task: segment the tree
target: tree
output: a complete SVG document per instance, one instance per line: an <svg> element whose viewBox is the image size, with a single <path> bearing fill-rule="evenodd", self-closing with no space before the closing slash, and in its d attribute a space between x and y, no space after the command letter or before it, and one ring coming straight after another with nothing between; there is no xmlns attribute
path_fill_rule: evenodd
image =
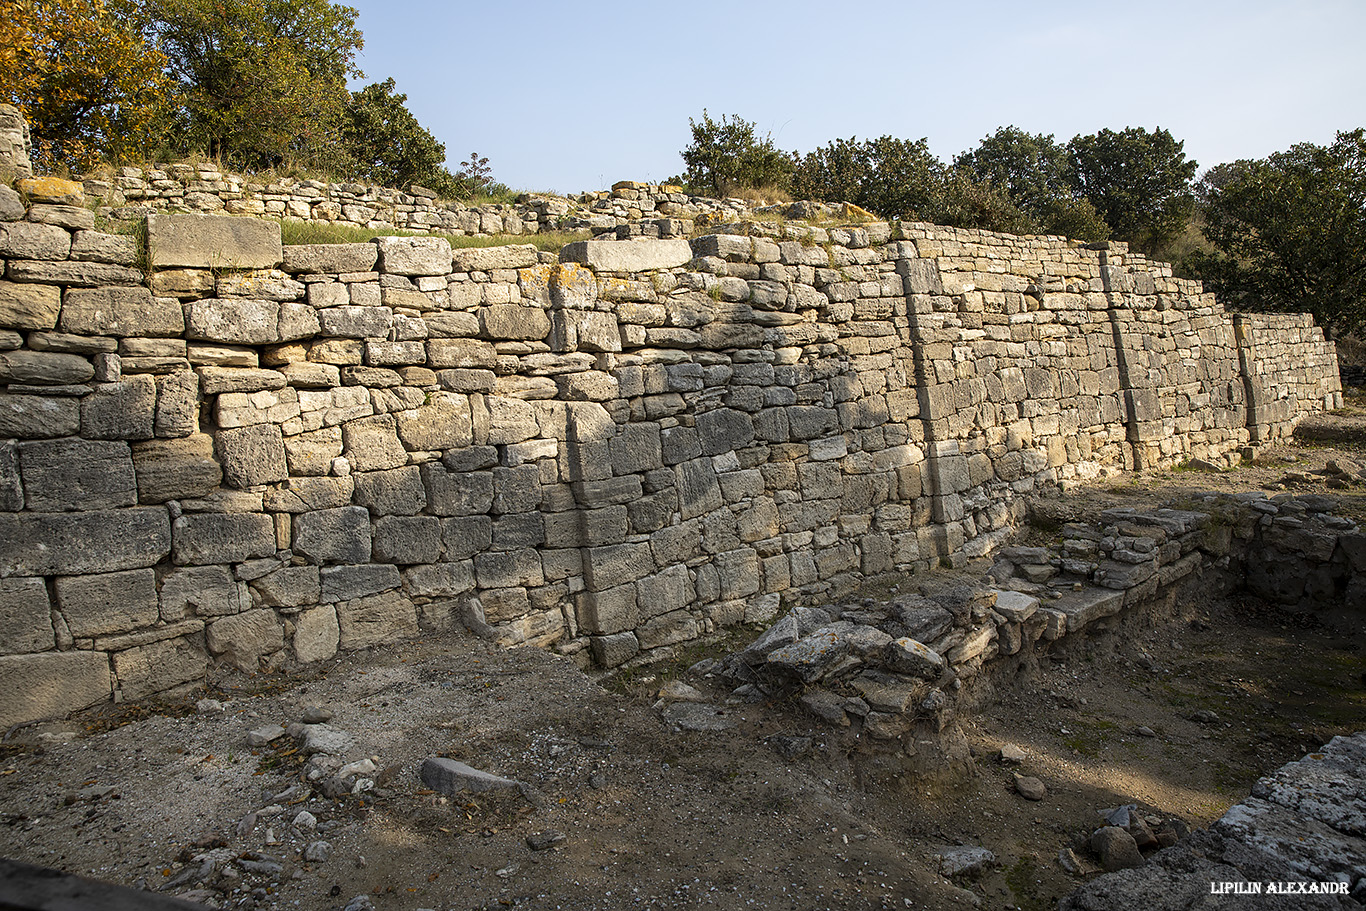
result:
<svg viewBox="0 0 1366 911"><path fill-rule="evenodd" d="M849 202L885 216L931 221L943 209L945 170L944 164L930 153L926 139L911 141L886 135L873 140L841 139L798 158L792 180L793 192L802 198L832 202Z"/></svg>
<svg viewBox="0 0 1366 911"><path fill-rule="evenodd" d="M689 119L693 141L681 154L688 169L682 177L691 192L718 197L726 196L741 189L776 188L786 191L792 170L792 160L776 148L769 133L759 138L756 132L756 125L737 116L722 116L720 122L714 121L704 109L701 122Z"/></svg>
<svg viewBox="0 0 1366 911"><path fill-rule="evenodd" d="M1167 130L1159 128L1150 133L1142 128L1130 127L1119 133L1106 129L1091 135L1074 137L1067 145L1074 179L1079 195L1089 200L1117 237L1147 251L1162 247L1181 233L1193 209L1193 198L1190 185L1197 167L1196 162L1186 160L1182 142L1175 140Z"/></svg>
<svg viewBox="0 0 1366 911"><path fill-rule="evenodd" d="M1241 161L1212 170L1198 186L1205 226L1203 231L1218 253L1196 253L1193 266L1206 285L1230 305L1244 309L1278 311L1309 311L1329 331L1340 334L1366 328L1366 130L1339 133L1327 148L1305 143L1258 161Z"/></svg>
<svg viewBox="0 0 1366 911"><path fill-rule="evenodd" d="M1029 220L1028 232L1058 234L1086 241L1105 240L1111 230L1090 201L1078 195L1078 184L1068 149L1055 141L1052 135L1029 134L1013 126L1007 126L984 138L976 149L962 154L954 161L955 167L1003 191Z"/></svg>
<svg viewBox="0 0 1366 911"><path fill-rule="evenodd" d="M169 60L169 70L180 85L186 105L188 140L235 165L256 168L276 166L290 159L325 166L334 163L339 148L342 119L350 97L345 84L348 77L362 75L353 60L363 44L355 9L321 0L131 0L142 5L152 35Z"/></svg>
<svg viewBox="0 0 1366 911"><path fill-rule="evenodd" d="M0 97L15 104L27 116L35 139L37 163L42 171L60 168L87 169L103 158L118 161L145 154L155 145L172 84L163 71L167 61L160 51L146 43L138 32L135 11L119 0L11 0L0 20Z"/></svg>
<svg viewBox="0 0 1366 911"><path fill-rule="evenodd" d="M417 183L442 192L453 178L445 167L445 146L423 127L406 107L406 94L394 92L396 82L391 78L353 92L344 117L341 135L345 151L352 163L348 169L353 177L383 186L401 188Z"/></svg>

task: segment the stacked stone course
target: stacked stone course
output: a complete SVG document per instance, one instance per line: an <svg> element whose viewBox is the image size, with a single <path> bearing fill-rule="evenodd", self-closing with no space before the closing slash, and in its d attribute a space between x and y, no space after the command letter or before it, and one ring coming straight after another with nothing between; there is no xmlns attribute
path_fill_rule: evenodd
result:
<svg viewBox="0 0 1366 911"><path fill-rule="evenodd" d="M0 208L0 650L0 677L29 682L0 720L10 724L115 697L130 699L199 680L216 659L244 667L324 660L334 654L462 624L503 642L545 645L610 667L742 621L768 621L785 606L838 596L865 574L916 570L989 552L1009 535L1024 495L1042 486L1185 457L1231 460L1248 441L1275 438L1305 413L1341 402L1332 347L1310 325L1249 321L1241 334L1208 294L1119 247L1090 251L1057 238L1019 238L915 224L820 228L767 221L733 225L703 237L580 241L551 256L526 245L453 250L443 237L380 237L370 243L280 247L279 226L266 220L195 215L149 215L145 251L131 237L99 233L76 185L49 180L20 183L28 204Z"/></svg>

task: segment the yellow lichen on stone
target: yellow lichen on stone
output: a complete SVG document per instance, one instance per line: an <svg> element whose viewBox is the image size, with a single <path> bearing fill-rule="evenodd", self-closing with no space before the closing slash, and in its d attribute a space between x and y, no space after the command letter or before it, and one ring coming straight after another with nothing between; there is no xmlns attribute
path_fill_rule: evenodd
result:
<svg viewBox="0 0 1366 911"><path fill-rule="evenodd" d="M16 188L27 203L81 205L84 201L83 184L51 176L37 178L27 178L19 180L16 184Z"/></svg>

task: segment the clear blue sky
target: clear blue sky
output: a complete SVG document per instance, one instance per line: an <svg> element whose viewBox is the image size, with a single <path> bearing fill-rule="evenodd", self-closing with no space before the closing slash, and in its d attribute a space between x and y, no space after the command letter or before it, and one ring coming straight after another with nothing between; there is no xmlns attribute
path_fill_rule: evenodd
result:
<svg viewBox="0 0 1366 911"><path fill-rule="evenodd" d="M1328 143L1337 131L1366 126L1366 3L1361 0L1081 2L850 2L799 0L507 2L448 0L352 0L366 44L359 61L369 83L393 77L413 113L445 146L452 171L473 150L488 158L495 178L517 189L575 192L606 188L620 179L659 182L685 169L678 152L690 142L689 117L734 114L754 122L784 150L808 151L841 136L927 138L933 152L946 161L1005 124L1066 139L1105 128L1166 127L1203 169L1221 162L1263 156L1301 142Z"/></svg>

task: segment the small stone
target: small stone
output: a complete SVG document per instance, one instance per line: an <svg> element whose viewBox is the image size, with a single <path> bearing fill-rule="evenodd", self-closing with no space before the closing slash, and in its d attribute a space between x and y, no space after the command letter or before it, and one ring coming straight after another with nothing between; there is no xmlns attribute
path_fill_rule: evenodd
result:
<svg viewBox="0 0 1366 911"><path fill-rule="evenodd" d="M292 821L292 825L297 829L304 830L311 830L317 827L317 818L307 810L303 810L298 813Z"/></svg>
<svg viewBox="0 0 1366 911"><path fill-rule="evenodd" d="M307 705L301 714L300 719L304 724L317 724L329 722L333 716L331 710L321 706L315 705Z"/></svg>
<svg viewBox="0 0 1366 911"><path fill-rule="evenodd" d="M552 830L528 835L525 840L528 847L534 851L543 851L548 850L566 841L567 837L563 833Z"/></svg>
<svg viewBox="0 0 1366 911"><path fill-rule="evenodd" d="M317 863L326 862L330 857L332 846L328 841L319 840L311 843L304 849L303 856L305 861Z"/></svg>
<svg viewBox="0 0 1366 911"><path fill-rule="evenodd" d="M723 710L711 705L699 703L672 703L664 710L664 721L676 729L691 731L723 731L736 727L736 721Z"/></svg>
<svg viewBox="0 0 1366 911"><path fill-rule="evenodd" d="M372 775L377 771L377 767L372 760L365 758L342 766L336 773L338 778L347 779L362 776Z"/></svg>
<svg viewBox="0 0 1366 911"><path fill-rule="evenodd" d="M1027 758L1026 754L1023 749L1013 744L1004 744L1000 750L1000 758L1002 762L1018 764L1023 763Z"/></svg>
<svg viewBox="0 0 1366 911"><path fill-rule="evenodd" d="M1065 847L1059 850L1058 859L1059 865L1068 873L1074 875L1081 875L1084 871L1083 864L1074 851L1070 848Z"/></svg>
<svg viewBox="0 0 1366 911"><path fill-rule="evenodd" d="M961 847L940 852L940 871L946 877L978 875L996 863L996 856L990 851L981 847Z"/></svg>
<svg viewBox="0 0 1366 911"><path fill-rule="evenodd" d="M605 788L608 783L608 779L606 775L600 772L590 775L588 784L591 788L599 790Z"/></svg>
<svg viewBox="0 0 1366 911"><path fill-rule="evenodd" d="M659 692L659 698L669 702L704 702L708 699L703 693L694 687L679 680L673 680L664 685Z"/></svg>
<svg viewBox="0 0 1366 911"><path fill-rule="evenodd" d="M1189 716L1192 721L1202 724L1213 724L1218 723L1219 719L1215 712L1208 710L1199 710Z"/></svg>
<svg viewBox="0 0 1366 911"><path fill-rule="evenodd" d="M519 782L476 769L464 763L444 757L433 756L426 759L421 767L420 776L423 783L434 790L447 795L454 795L464 791L479 793L496 790L523 789L523 785Z"/></svg>
<svg viewBox="0 0 1366 911"><path fill-rule="evenodd" d="M211 699L201 699L196 704L196 712L202 714L216 714L224 712L225 708L223 703L217 700Z"/></svg>
<svg viewBox="0 0 1366 911"><path fill-rule="evenodd" d="M1043 782L1036 777L1015 775L1014 780L1014 785L1017 792L1027 800L1040 801L1047 795L1047 789Z"/></svg>
<svg viewBox="0 0 1366 911"><path fill-rule="evenodd" d="M285 734L285 728L277 724L270 724L248 731L247 741L250 746L259 747L267 745Z"/></svg>
<svg viewBox="0 0 1366 911"><path fill-rule="evenodd" d="M1100 861L1106 872L1113 872L1123 869L1142 866L1145 862L1133 837L1125 829L1113 825L1100 828L1091 836L1089 845L1091 850Z"/></svg>
<svg viewBox="0 0 1366 911"><path fill-rule="evenodd" d="M1139 726L1134 731L1135 735L1147 738L1153 738L1157 736L1156 732L1148 726Z"/></svg>
<svg viewBox="0 0 1366 911"><path fill-rule="evenodd" d="M323 753L335 755L343 753L353 746L354 738L349 733L331 727L325 724L307 724L302 726L300 733L295 735L304 753Z"/></svg>
<svg viewBox="0 0 1366 911"><path fill-rule="evenodd" d="M811 752L813 745L813 738L804 736L784 736L780 735L769 738L769 743L780 757L786 760L791 761L801 758Z"/></svg>
<svg viewBox="0 0 1366 911"><path fill-rule="evenodd" d="M369 896L365 894L361 894L356 896L347 903L342 911L375 911L375 907ZM361 866L364 866L363 858L361 858Z"/></svg>

